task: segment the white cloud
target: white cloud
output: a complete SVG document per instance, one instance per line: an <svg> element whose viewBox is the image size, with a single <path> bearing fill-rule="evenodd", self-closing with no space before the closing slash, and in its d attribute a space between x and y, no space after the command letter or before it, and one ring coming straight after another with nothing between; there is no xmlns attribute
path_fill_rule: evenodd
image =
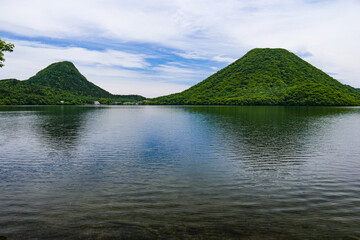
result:
<svg viewBox="0 0 360 240"><path fill-rule="evenodd" d="M90 81L114 94L120 94L124 95L133 94L137 94L148 97L155 97L181 91L186 89L191 85L184 84L168 81L164 81L164 77L162 72L155 74L151 75L144 73L132 70L120 69L114 69L110 67L95 68L88 66L78 66L79 71L83 73Z"/></svg>
<svg viewBox="0 0 360 240"><path fill-rule="evenodd" d="M229 63L240 57L253 47L282 47L294 52L307 52L313 54L304 58L317 67L327 72L337 73L336 77L345 83L360 87L360 66L360 49L357 44L360 40L360 29L356 26L360 21L360 0L326 0L322 1L294 0L285 1L275 0L225 0L221 1L209 0L175 0L171 1L161 0L121 0L65 1L46 0L13 0L1 2L0 30L27 37L46 37L50 38L93 42L101 45L104 40L113 44L130 42L143 43L161 47L172 48L172 52L186 59L199 60L209 60ZM45 50L41 47L36 50L19 49L18 44L13 53L6 55L7 60L5 68L1 69L1 75L7 75L2 72L11 67L14 60L17 64L13 70L19 77L35 71L25 64L36 65L36 70L49 65L48 61L63 58L77 62L81 65L118 66L142 70L151 67L142 52L130 53L110 49L104 52L87 50L82 48L50 48ZM180 71L186 79L198 79L200 75L197 70L179 66L179 69L158 65L153 77L145 78L149 80L169 76L169 85ZM23 60L30 54L34 54L32 62ZM138 77L144 77L142 73L137 72ZM49 54L47 58L37 57Z"/></svg>
<svg viewBox="0 0 360 240"><path fill-rule="evenodd" d="M74 62L79 71L90 81L114 94L139 94L148 97L155 97L181 91L191 86L193 82L202 79L204 73L197 72L180 63L174 62L167 64L163 64L153 67L146 61L146 56L142 54L132 54L120 51L109 50L103 51L88 50L83 48L65 47L55 47L50 45L24 41L9 40L16 44L16 51L6 55L5 67L0 70L0 79L13 78L24 80L34 75L39 71L54 62L67 60ZM195 79L200 75L201 78Z"/></svg>
<svg viewBox="0 0 360 240"><path fill-rule="evenodd" d="M215 61L222 62L231 63L235 61L236 59L228 57L219 56L215 56L211 59Z"/></svg>
<svg viewBox="0 0 360 240"><path fill-rule="evenodd" d="M200 59L202 60L207 59L205 56L195 52L184 52L186 53L175 52L175 54L183 58L190 59Z"/></svg>
<svg viewBox="0 0 360 240"><path fill-rule="evenodd" d="M137 68L141 69L150 65L146 60L146 56L142 54L133 54L121 51L110 50L102 51L89 50L84 48L74 47L56 47L51 45L34 42L10 40L15 46L14 52L6 55L5 67L1 69L0 76L1 78L8 77L6 78L12 77L22 79L28 78L39 70L54 62L69 60L81 65L111 66L129 68Z"/></svg>
<svg viewBox="0 0 360 240"><path fill-rule="evenodd" d="M158 66L153 68L154 70L166 73L175 74L185 74L194 75L196 72L194 70L186 68L170 65L161 64Z"/></svg>
<svg viewBox="0 0 360 240"><path fill-rule="evenodd" d="M213 54L205 53L190 52L182 53L176 52L175 54L184 58L189 59L206 60L210 60L218 62L232 63L233 62L237 59L234 58L221 56L217 55L213 56Z"/></svg>

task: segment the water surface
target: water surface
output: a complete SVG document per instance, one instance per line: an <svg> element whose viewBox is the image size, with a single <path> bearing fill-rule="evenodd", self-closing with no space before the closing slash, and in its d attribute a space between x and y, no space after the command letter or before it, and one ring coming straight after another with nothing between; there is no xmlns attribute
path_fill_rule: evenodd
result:
<svg viewBox="0 0 360 240"><path fill-rule="evenodd" d="M360 239L360 107L246 107L154 106L112 106L106 107L78 106L26 107L0 107L0 235L12 239L243 239Z"/></svg>

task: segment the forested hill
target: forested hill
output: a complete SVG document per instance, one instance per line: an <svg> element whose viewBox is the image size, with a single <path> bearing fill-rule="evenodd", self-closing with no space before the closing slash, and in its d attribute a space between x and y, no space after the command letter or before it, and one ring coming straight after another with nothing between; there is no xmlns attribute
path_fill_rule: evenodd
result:
<svg viewBox="0 0 360 240"><path fill-rule="evenodd" d="M153 99L152 104L220 104L243 105L360 105L360 93L352 88L341 83L285 49L267 49L253 49L241 58L206 79L183 92Z"/></svg>
<svg viewBox="0 0 360 240"><path fill-rule="evenodd" d="M82 96L107 97L111 97L112 94L90 82L79 72L72 62L65 61L61 62L54 63L50 65L44 69L40 71L34 76L28 79L29 82L35 84L48 87L55 91L68 91L74 94Z"/></svg>
<svg viewBox="0 0 360 240"><path fill-rule="evenodd" d="M52 64L39 72L34 76L27 80L21 81L14 79L10 79L0 80L0 105L7 105L42 104L91 104L95 101L100 101L100 103L108 104L132 101L139 101L145 99L144 97L137 95L113 95L105 90L88 81L71 62L64 61Z"/></svg>

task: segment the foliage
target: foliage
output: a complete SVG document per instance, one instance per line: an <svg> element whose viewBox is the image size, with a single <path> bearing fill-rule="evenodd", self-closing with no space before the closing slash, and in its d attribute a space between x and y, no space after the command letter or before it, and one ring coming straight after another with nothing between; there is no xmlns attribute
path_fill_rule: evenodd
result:
<svg viewBox="0 0 360 240"><path fill-rule="evenodd" d="M153 99L151 104L210 104L251 105L360 105L360 94L352 88L342 84L325 73L311 65L287 50L281 49L253 49L243 57L192 87L180 93L174 94Z"/></svg>
<svg viewBox="0 0 360 240"><path fill-rule="evenodd" d="M355 88L349 85L345 85L347 86L358 92L360 92L360 88Z"/></svg>
<svg viewBox="0 0 360 240"><path fill-rule="evenodd" d="M0 38L0 67L3 67L4 66L3 62L5 61L4 57L4 53L2 52L12 52L14 47L14 45L10 43L6 43L4 40L3 42Z"/></svg>
<svg viewBox="0 0 360 240"><path fill-rule="evenodd" d="M140 101L145 99L144 97L137 95L113 95L90 82L82 75L71 62L59 62L51 65L38 73L33 77L28 80L21 81L14 79L10 79L0 80L0 105L40 105L73 104L92 104L96 101L98 101L102 104L120 104L124 102Z"/></svg>
<svg viewBox="0 0 360 240"><path fill-rule="evenodd" d="M86 96L109 97L113 96L110 93L104 90L92 83L87 80L76 68L71 62L65 61L52 64L39 72L28 80L31 83L39 85L48 87L54 91L57 94L65 90L77 95Z"/></svg>

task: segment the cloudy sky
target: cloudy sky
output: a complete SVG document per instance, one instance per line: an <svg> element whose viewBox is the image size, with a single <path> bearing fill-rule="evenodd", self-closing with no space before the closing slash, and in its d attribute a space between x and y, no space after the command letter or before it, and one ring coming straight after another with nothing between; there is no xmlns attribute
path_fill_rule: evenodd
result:
<svg viewBox="0 0 360 240"><path fill-rule="evenodd" d="M345 84L360 88L360 0L191 0L61 0L0 0L1 11L0 18L0 39L16 44L14 52L5 54L6 61L4 67L0 69L0 79L8 78L27 79L43 68L54 62L66 60L72 61L84 76L90 81L115 94L140 94L147 97L153 97L181 91L199 82L240 57L253 48L286 48Z"/></svg>

